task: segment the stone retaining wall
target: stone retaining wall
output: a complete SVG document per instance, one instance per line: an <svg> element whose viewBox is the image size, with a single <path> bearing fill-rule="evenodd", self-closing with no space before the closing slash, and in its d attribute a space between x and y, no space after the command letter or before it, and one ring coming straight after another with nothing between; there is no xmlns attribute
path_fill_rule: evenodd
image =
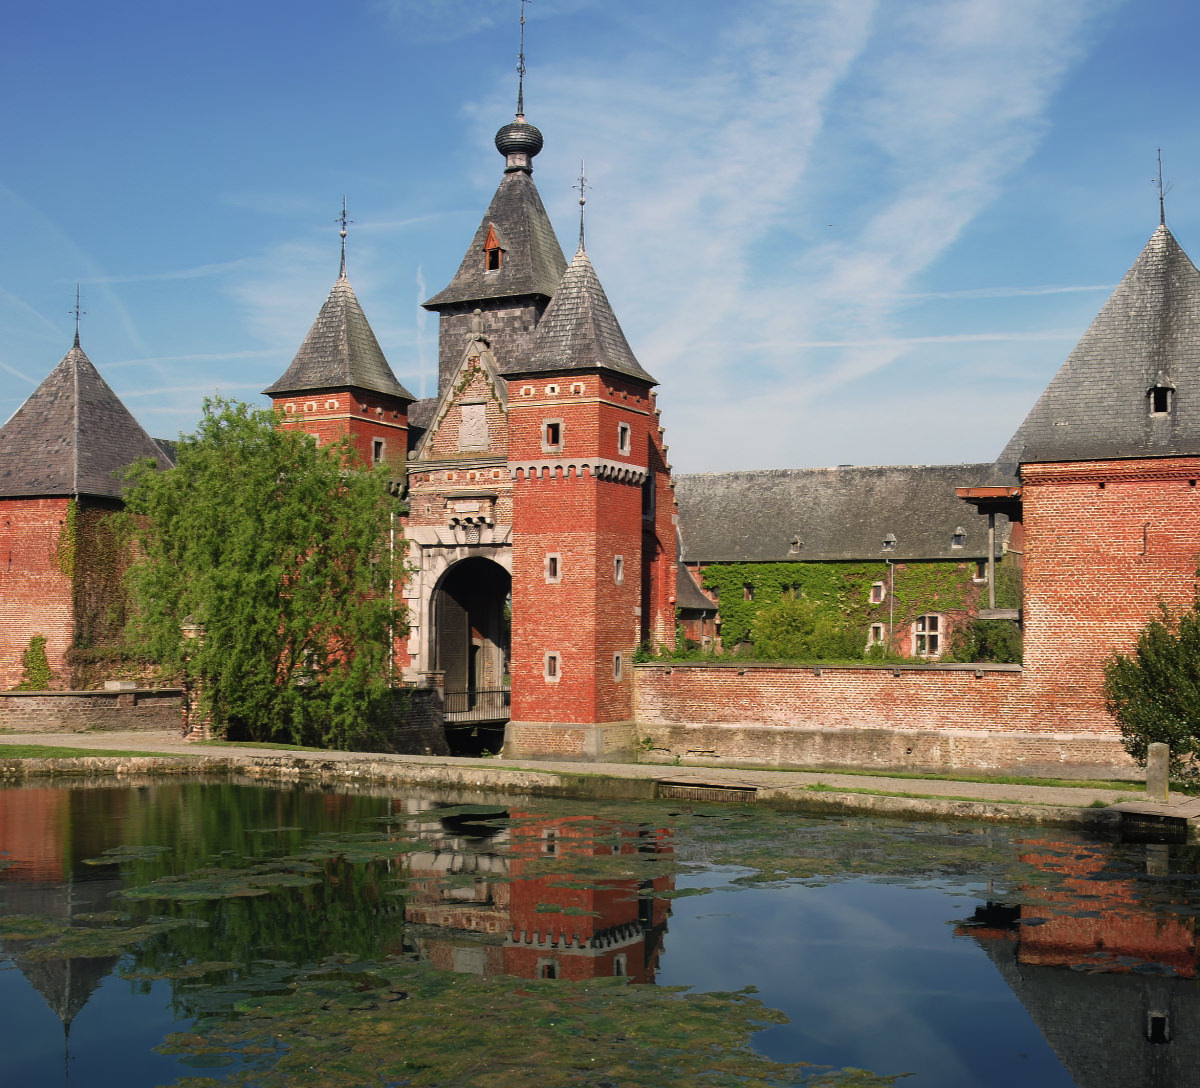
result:
<svg viewBox="0 0 1200 1088"><path fill-rule="evenodd" d="M727 763L945 771L1003 772L1044 777L1137 777L1137 769L1123 749L1116 726L1103 714L1083 715L1075 706L1058 717L1026 670L1014 665L953 665L833 667L678 663L641 665L636 668L638 730L650 757L667 761L678 757Z"/></svg>
<svg viewBox="0 0 1200 1088"><path fill-rule="evenodd" d="M0 729L19 732L64 733L95 731L167 731L181 735L184 724L182 690L177 688L161 688L118 691L78 691L0 692Z"/></svg>

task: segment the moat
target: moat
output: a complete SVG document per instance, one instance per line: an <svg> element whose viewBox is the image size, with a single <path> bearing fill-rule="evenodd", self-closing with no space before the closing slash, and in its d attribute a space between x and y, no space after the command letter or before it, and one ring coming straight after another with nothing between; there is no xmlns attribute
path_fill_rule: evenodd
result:
<svg viewBox="0 0 1200 1088"><path fill-rule="evenodd" d="M0 1038L5 1084L96 1086L584 1085L599 1088L672 1085L887 1084L893 1075L918 1088L1035 1084L1052 1088L1190 1084L1200 1059L1196 916L1200 909L1200 847L1120 842L1047 829L807 816L759 808L685 802L583 803L413 791L280 788L222 782L147 780L136 786L35 785L0 790Z"/></svg>

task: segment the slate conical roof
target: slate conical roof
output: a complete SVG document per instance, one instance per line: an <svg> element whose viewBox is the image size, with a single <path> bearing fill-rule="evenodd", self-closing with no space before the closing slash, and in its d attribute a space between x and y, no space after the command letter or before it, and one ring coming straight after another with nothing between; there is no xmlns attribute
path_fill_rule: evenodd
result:
<svg viewBox="0 0 1200 1088"><path fill-rule="evenodd" d="M998 459L1004 464L1200 454L1200 274L1165 225L1160 225ZM1149 390L1157 385L1172 390L1170 411L1152 413Z"/></svg>
<svg viewBox="0 0 1200 1088"><path fill-rule="evenodd" d="M263 392L270 396L314 390L354 388L402 398L411 402L416 398L397 380L384 355L345 273L345 266L287 371Z"/></svg>
<svg viewBox="0 0 1200 1088"><path fill-rule="evenodd" d="M148 436L100 375L81 348L77 336L74 346L0 431L0 497L87 495L118 498L122 495L121 471L141 458L154 458L162 468L170 465L163 449Z"/></svg>
<svg viewBox="0 0 1200 1088"><path fill-rule="evenodd" d="M536 330L528 360L507 370L511 374L556 372L602 368L652 384L657 381L641 367L626 339L586 252L581 246L563 276Z"/></svg>
<svg viewBox="0 0 1200 1088"><path fill-rule="evenodd" d="M459 303L532 295L548 298L553 295L567 263L530 173L525 168L506 172L451 283L443 290L422 305L432 310ZM501 267L493 271L486 270L484 247L491 228L503 252Z"/></svg>

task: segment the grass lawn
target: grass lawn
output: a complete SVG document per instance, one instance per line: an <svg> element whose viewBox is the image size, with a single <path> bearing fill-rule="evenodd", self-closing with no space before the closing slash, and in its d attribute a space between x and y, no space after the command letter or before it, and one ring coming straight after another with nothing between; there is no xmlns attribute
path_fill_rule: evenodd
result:
<svg viewBox="0 0 1200 1088"><path fill-rule="evenodd" d="M47 745L25 744L0 744L0 759L32 759L94 757L137 757L186 758L181 755L143 751L113 750Z"/></svg>

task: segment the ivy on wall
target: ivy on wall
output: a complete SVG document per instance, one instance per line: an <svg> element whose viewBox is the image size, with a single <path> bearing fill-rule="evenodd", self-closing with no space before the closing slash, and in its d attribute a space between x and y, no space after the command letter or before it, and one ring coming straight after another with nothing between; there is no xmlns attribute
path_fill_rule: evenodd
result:
<svg viewBox="0 0 1200 1088"><path fill-rule="evenodd" d="M886 589L891 581L887 562L775 563L714 563L702 569L703 586L717 594L723 642L727 648L748 640L758 611L789 596L803 597L828 616L861 632L864 647L870 623L887 622L890 612L895 628L906 626L925 613L964 611L978 594L979 588L973 581L973 564L950 561L899 562L895 566L894 602L870 603L871 585L881 581Z"/></svg>

